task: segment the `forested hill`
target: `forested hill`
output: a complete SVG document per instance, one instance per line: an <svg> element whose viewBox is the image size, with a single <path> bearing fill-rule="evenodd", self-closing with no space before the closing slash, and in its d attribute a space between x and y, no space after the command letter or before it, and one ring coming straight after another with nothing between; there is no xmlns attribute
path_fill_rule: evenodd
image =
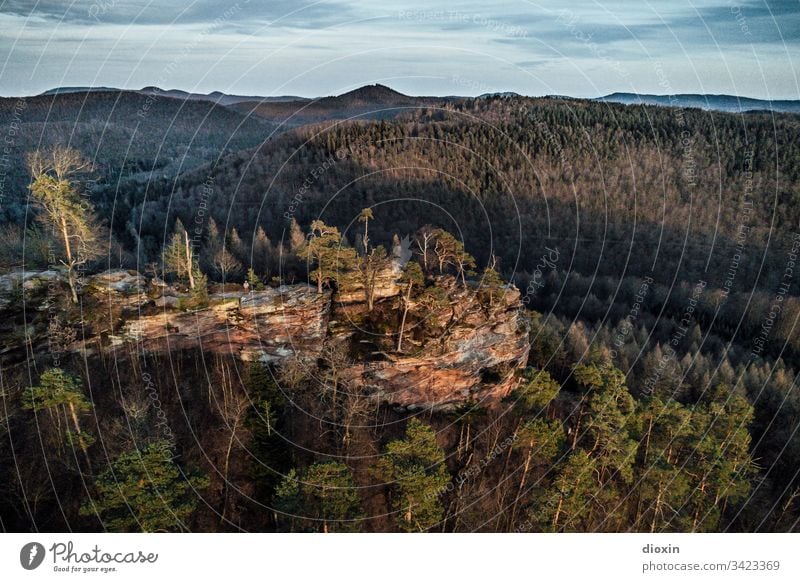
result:
<svg viewBox="0 0 800 582"><path fill-rule="evenodd" d="M175 140L163 174L116 165L126 178L89 191L93 207L69 203L47 213L51 192L76 201L82 182L63 178L52 168L79 157L63 149L40 154L29 221L1 230L3 337L0 352L17 356L1 378L11 403L4 426L13 439L0 439L0 469L20 471L0 503L3 527L62 529L81 515L80 528L96 529L98 514L111 529L394 531L797 531L800 515L799 288L800 158L797 116L764 114L730 115L699 110L504 96L408 105L378 88L365 96L387 100L391 119L326 120L265 138L270 124L201 102ZM344 371L360 369L372 386L392 384L383 396L431 386L408 378L405 355L428 357L429 339L441 348L442 387L454 388L452 360L476 364L474 332L482 329L484 361L469 376L495 397L493 408L459 389L459 409L402 409L366 400ZM323 297L326 333L299 317L289 318L296 330L349 339L348 344L319 340L320 357L308 368L293 364L282 333L265 333L280 358L246 366L237 358L262 342L244 323L256 306L286 325L283 298L292 284L316 306ZM154 492L144 490L134 506L153 520L137 524L114 484L120 477L135 490L141 477L138 461L165 476ZM91 150L110 156L101 121L78 122ZM166 437L145 403L156 393L170 431ZM74 434L52 410L66 403L77 407ZM499 296L513 296L515 318L496 319ZM24 504L52 466L59 468L31 508ZM220 156L243 127L252 127L242 150ZM52 227L64 208L72 214L73 237ZM50 417L45 450L31 414ZM181 172L186 144L199 147L193 169ZM207 113L221 133L194 138ZM514 339L511 357L495 357L498 338ZM151 161L165 149L128 139ZM97 339L94 355L69 347L88 336ZM180 120L187 103L155 100ZM149 341L124 320L133 316L153 330ZM129 346L159 343L166 332L168 349L139 352ZM113 451L94 444L93 433L111 435ZM462 341L463 352L448 348L442 330ZM127 107L127 124L143 104L138 95ZM84 241L73 260L64 251L73 239ZM27 132L48 115L33 108ZM93 474L102 453L114 468ZM202 351L182 346L195 337L207 343ZM210 491L201 505L187 490ZM60 274L49 258L52 251L63 260ZM162 507L180 507L177 524ZM38 292L45 302L33 310L30 296ZM317 489L342 493L330 503ZM96 509L86 504L87 490L100 501ZM230 350L231 336L247 349Z"/></svg>
<svg viewBox="0 0 800 582"><path fill-rule="evenodd" d="M22 98L0 98L0 130L10 138L10 146L3 159L3 196L0 202L0 221L18 222L25 215L24 202L30 177L25 166L25 154L37 148L46 149L57 144L70 146L79 150L94 164L96 182L93 200L101 211L110 212L117 196L117 211L124 214L128 209L124 203L129 191L135 191L154 178L173 178L184 171L215 160L221 155L252 147L268 139L275 129L274 125L258 117L250 117L207 101L177 99L162 95L128 91L111 90L107 91L73 92Z"/></svg>
<svg viewBox="0 0 800 582"><path fill-rule="evenodd" d="M732 291L775 284L785 261L779 249L788 248L799 218L800 155L795 116L740 115L547 99L491 98L407 111L401 120L324 125L299 129L264 147L230 156L211 168L185 174L175 183L164 183L160 195L137 207L134 220L142 219L144 240L163 229L167 192L175 192L169 219L177 215L188 220L205 181L236 186L215 190L216 220L249 234L260 224L274 237L287 226L286 213L304 225L318 215L345 228L357 209L374 204L383 205L374 232L385 240L395 230L410 233L427 221L460 231L468 248L484 261L492 252L499 256L505 273L518 277L533 272L545 246L558 247L573 271L589 275L653 275L661 282L696 279L700 274L712 283L722 285L743 231L745 241Z"/></svg>

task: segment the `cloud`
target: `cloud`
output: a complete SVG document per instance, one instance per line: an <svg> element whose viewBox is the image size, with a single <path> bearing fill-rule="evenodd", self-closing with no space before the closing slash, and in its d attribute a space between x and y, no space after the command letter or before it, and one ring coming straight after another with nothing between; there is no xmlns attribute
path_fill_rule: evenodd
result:
<svg viewBox="0 0 800 582"><path fill-rule="evenodd" d="M33 4L30 0L6 0L0 7L0 13L23 17L38 18L56 22L91 25L103 24L138 25L181 24L211 24L217 20L271 23L309 28L326 26L352 15L348 3L328 0L323 1L301 0L271 0L264 2L257 0L196 0L188 2L181 0L153 0L147 3L134 3L123 0L75 0L68 2L61 0L39 0Z"/></svg>

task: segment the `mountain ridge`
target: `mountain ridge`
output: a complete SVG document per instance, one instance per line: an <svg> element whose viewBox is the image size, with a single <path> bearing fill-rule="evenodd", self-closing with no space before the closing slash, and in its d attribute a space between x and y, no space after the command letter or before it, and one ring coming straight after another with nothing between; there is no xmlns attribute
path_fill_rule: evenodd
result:
<svg viewBox="0 0 800 582"><path fill-rule="evenodd" d="M179 89L163 89L156 86L146 86L140 89L122 89L110 87L69 86L50 89L35 97L60 95L76 93L128 92L198 101L207 101L226 106L234 106L243 110L248 109L256 112L260 104L293 103L293 111L313 104L314 110L329 109L349 109L355 107L396 106L425 104L434 101L450 101L464 99L523 98L527 96L511 91L502 91L472 96L464 95L432 96L408 95L382 84L376 83L364 85L337 95L327 95L315 97L305 97L294 95L267 96L230 94L217 90L208 93L192 92ZM587 100L628 105L645 105L694 108L732 113L767 111L786 113L800 113L800 100L784 99L771 100L726 94L698 93L685 93L670 95L628 92L614 92L607 95ZM580 98L562 95L546 95L547 98L572 100ZM266 117L286 117L282 112L268 113Z"/></svg>
<svg viewBox="0 0 800 582"><path fill-rule="evenodd" d="M596 99L596 101L618 103L628 105L649 105L673 107L686 107L734 113L740 113L760 111L771 111L785 113L800 113L800 100L767 100L724 94L696 94L692 93L669 95L663 95L617 92Z"/></svg>

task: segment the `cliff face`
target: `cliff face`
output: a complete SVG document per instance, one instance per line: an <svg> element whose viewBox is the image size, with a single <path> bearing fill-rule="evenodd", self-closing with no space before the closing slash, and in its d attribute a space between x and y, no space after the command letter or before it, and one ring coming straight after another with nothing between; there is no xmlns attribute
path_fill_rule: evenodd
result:
<svg viewBox="0 0 800 582"><path fill-rule="evenodd" d="M157 313L139 316L123 324L119 331L107 338L109 348L115 349L132 344L147 352L165 352L177 350L200 349L206 352L235 355L246 361L259 360L266 362L279 362L285 358L317 359L324 343L330 306L330 292L319 294L311 287L300 285L243 294L239 293L211 294L209 308L190 312L177 311L166 304ZM85 342L82 347L92 350L92 342Z"/></svg>
<svg viewBox="0 0 800 582"><path fill-rule="evenodd" d="M410 355L386 354L387 361L369 363L355 367L352 371L354 377L384 402L411 408L451 409L466 402L489 405L508 395L518 384L517 369L525 366L529 352L528 325L523 315L519 291L509 287L497 300L497 304L487 309L478 303L470 292L460 291L451 296L450 304L429 316L442 318L446 316L447 326L444 333L417 346Z"/></svg>
<svg viewBox="0 0 800 582"><path fill-rule="evenodd" d="M279 364L293 358L314 364L327 343L342 343L353 353L359 353L359 342L354 323L358 315L365 315L365 306L357 304L358 293L334 297L306 285L285 286L246 293L240 291L211 294L208 308L190 312L178 308L186 298L157 279L148 281L136 272L119 270L88 277L84 285L85 302L80 321L62 323L73 331L63 349L93 355L123 350L156 353L193 349ZM450 409L468 401L488 405L507 395L517 384L517 369L525 365L528 354L528 330L518 291L512 287L501 290L489 306L478 300L475 290L459 288L451 279L443 284L445 298L422 318L437 321L437 334L413 334L420 321L410 324L403 354L388 348L397 341L386 324L378 351L350 358L342 376L381 402L408 408ZM58 272L18 273L0 277L0 317L5 318L0 356L6 362L23 359L27 352L23 338L27 336L32 353L42 353L52 348L51 327L54 300L64 279ZM375 296L382 300L380 317L396 318L400 307L398 282L389 279ZM26 319L20 320L20 303L26 305Z"/></svg>

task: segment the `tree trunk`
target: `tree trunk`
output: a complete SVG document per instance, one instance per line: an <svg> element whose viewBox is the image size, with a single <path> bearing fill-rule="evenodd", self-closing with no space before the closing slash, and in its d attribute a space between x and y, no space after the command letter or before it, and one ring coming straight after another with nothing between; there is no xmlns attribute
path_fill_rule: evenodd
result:
<svg viewBox="0 0 800 582"><path fill-rule="evenodd" d="M410 298L413 282L410 281L408 287L404 303L404 309L401 321L398 337L397 351L401 353L402 347L402 343L403 337L407 314L409 310L410 306Z"/></svg>
<svg viewBox="0 0 800 582"><path fill-rule="evenodd" d="M77 414L77 412L73 403L69 401L68 405L69 411L77 434L79 439L80 447L86 459L87 463L87 468L91 473L91 464L89 456L88 451L81 437L81 430Z"/></svg>
<svg viewBox="0 0 800 582"><path fill-rule="evenodd" d="M653 511L653 515L651 523L650 533L655 533L657 518L660 511L661 501L663 492L660 481L659 486L658 492Z"/></svg>
<svg viewBox="0 0 800 582"><path fill-rule="evenodd" d="M561 512L563 503L563 494L560 494L559 500L554 517L553 521L553 525L554 531L558 531L558 526Z"/></svg>
<svg viewBox="0 0 800 582"><path fill-rule="evenodd" d="M512 508L509 525L509 529L513 528L513 525L516 519L516 515L519 502L523 494L523 490L527 479L527 475L529 471L533 452L533 447L529 445L527 452L520 483Z"/></svg>
<svg viewBox="0 0 800 582"><path fill-rule="evenodd" d="M224 523L225 519L229 494L229 465L232 448L236 435L238 424L238 416L231 428L231 435L228 441L224 465L224 474L223 485L224 489L223 502L223 507L220 519L220 523Z"/></svg>
<svg viewBox="0 0 800 582"><path fill-rule="evenodd" d="M78 304L77 287L74 269L74 263L66 219L62 217L61 222L61 230L64 241L67 258L66 264L68 271L68 282L70 289L72 302Z"/></svg>
<svg viewBox="0 0 800 582"><path fill-rule="evenodd" d="M195 289L195 284L193 270L193 266L192 253L189 240L188 231L184 231L185 247L186 264L189 282L190 289Z"/></svg>

